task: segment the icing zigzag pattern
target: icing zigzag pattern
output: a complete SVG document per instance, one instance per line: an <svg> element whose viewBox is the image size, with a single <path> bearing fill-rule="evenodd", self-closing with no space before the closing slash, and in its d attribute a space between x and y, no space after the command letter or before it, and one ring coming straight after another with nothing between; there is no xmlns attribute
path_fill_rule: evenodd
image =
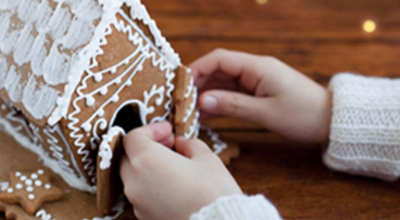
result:
<svg viewBox="0 0 400 220"><path fill-rule="evenodd" d="M163 86L159 87L153 85L150 90L143 93L143 99L131 99L124 102L121 106L128 104L135 104L139 107L141 121L143 125L160 121L166 120L171 113L172 93L174 89L173 80L175 76L173 70L174 66L165 60L165 59L141 30L122 10L116 13L121 16L124 20L113 19L107 28L107 36L112 33L111 25L119 32L127 34L129 41L136 46L135 51L123 60L113 66L97 72L92 72L92 69L98 66L97 57L105 53L100 47L93 60L92 65L86 71L86 75L75 92L79 95L72 102L74 111L68 115L68 127L71 131L69 135L77 149L76 153L82 157L81 161L84 165L84 169L91 180L92 184L96 184L95 175L95 164L91 156L91 151L85 139L88 135L91 136L90 143L92 150L96 150L101 136L98 131L105 131L111 127L115 116L110 120L103 117L107 106L119 102L119 94L127 87L131 86L133 78L138 73L143 71L143 64L149 59L153 67L164 73L166 81L165 85L167 89ZM104 102L97 109L86 121L81 122L79 117L83 111L79 104L83 102L89 107L93 106L96 102L94 97L97 95L107 96L109 90L108 87L121 84L117 91ZM108 73L115 74L119 68L128 65L130 66L121 74L112 78L110 81L97 88L92 91L84 93L88 88L88 80L93 79L96 83L100 83L104 79L103 75ZM149 106L150 102L155 95L159 96L155 101L155 106L160 106L164 101L164 96L168 97L163 107L165 111L164 115L153 117L149 122L146 117L155 111L155 107ZM101 40L101 45L107 45L107 40L105 35ZM126 77L128 78L122 84L122 79ZM137 57L133 62L130 60Z"/></svg>

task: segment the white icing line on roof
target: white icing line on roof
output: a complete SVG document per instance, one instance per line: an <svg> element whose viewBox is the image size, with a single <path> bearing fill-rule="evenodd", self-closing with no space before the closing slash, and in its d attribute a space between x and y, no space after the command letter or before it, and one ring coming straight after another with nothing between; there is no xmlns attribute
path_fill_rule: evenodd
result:
<svg viewBox="0 0 400 220"><path fill-rule="evenodd" d="M131 18L141 20L146 24L147 24L156 41L156 46L160 48L161 52L166 58L170 62L175 65L175 69L181 63L180 59L171 46L161 34L154 20L151 19L146 9L139 0L97 0L103 7L103 13L100 22L95 31L94 36L91 41L79 54L76 58L77 60L76 64L71 68L68 80L69 83L65 86L64 95L57 100L57 106L48 121L50 125L56 124L61 118L66 116L71 100L72 95L79 83L84 70L89 67L89 62L91 57L95 56L101 45L100 41L105 34L107 26L124 3L131 7Z"/></svg>

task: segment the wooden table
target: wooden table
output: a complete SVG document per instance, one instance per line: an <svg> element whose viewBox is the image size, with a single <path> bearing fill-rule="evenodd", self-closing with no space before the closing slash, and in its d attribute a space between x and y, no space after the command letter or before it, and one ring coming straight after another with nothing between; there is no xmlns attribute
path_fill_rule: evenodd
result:
<svg viewBox="0 0 400 220"><path fill-rule="evenodd" d="M346 71L378 76L395 77L400 76L400 0L268 0L266 4L260 4L255 0L143 0L150 12L185 63L190 63L198 57L218 47L274 56L284 61L322 84L327 84L332 75L339 72ZM233 162L230 168L244 190L249 194L263 193L274 202L285 219L400 219L400 190L399 183L388 183L378 180L331 172L321 162L322 146L303 145L282 139L255 125L243 122L233 122L229 119L219 119L207 123L220 132L224 138L240 143L242 150L242 156ZM371 19L377 23L377 30L370 35L363 31L363 24L366 19Z"/></svg>

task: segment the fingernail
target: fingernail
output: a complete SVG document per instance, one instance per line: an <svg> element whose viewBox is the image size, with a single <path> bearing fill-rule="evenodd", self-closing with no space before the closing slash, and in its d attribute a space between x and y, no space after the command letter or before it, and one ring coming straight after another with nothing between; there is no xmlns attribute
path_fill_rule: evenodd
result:
<svg viewBox="0 0 400 220"><path fill-rule="evenodd" d="M202 103L201 102L201 107L206 110L212 110L216 108L218 103L217 99L214 97L210 96L206 96L205 98L204 96Z"/></svg>

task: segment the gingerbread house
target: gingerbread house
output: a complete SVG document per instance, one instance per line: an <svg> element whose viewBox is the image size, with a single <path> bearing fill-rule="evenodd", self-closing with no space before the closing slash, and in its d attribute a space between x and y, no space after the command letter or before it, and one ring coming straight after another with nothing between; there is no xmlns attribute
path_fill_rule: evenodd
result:
<svg viewBox="0 0 400 220"><path fill-rule="evenodd" d="M182 65L179 57L162 35L140 0L4 0L0 5L0 126L25 148L37 154L46 166L56 173L70 186L81 191L97 194L97 207L102 214L110 213L117 197L113 191L116 175L112 165L117 162L121 137L131 130L139 126L167 120L173 122L176 134L190 138L197 137L200 126L198 122L199 113L196 108L197 90L190 74L190 70ZM220 153L227 146L217 141L216 153ZM212 139L217 140L215 134Z"/></svg>

